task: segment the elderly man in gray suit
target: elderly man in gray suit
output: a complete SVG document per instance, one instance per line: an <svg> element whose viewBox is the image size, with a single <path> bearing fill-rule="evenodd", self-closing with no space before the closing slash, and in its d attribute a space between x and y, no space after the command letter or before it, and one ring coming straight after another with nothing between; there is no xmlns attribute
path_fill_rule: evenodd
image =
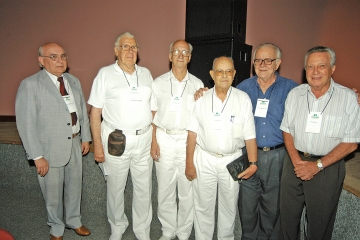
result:
<svg viewBox="0 0 360 240"><path fill-rule="evenodd" d="M87 110L80 82L77 78L65 72L67 68L67 56L64 50L58 43L48 43L40 46L38 60L40 65L43 69L37 73L23 80L20 85L16 98L16 119L17 127L29 160L33 159L37 170L39 183L45 200L48 216L48 224L51 228L50 235L50 240L62 239L65 227L75 230L78 235L87 236L90 232L81 222L80 208L82 179L82 154L88 153L91 139ZM65 219L63 219L63 209L65 205Z"/></svg>

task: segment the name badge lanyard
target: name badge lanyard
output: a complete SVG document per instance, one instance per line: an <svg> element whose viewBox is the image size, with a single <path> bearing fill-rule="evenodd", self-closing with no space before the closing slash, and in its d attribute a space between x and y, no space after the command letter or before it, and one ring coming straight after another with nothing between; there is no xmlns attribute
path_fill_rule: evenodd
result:
<svg viewBox="0 0 360 240"><path fill-rule="evenodd" d="M225 148L224 144L225 144L224 138L224 134L226 134L226 131L224 131L225 124L223 124L223 117L221 116L226 106L231 94L232 90L232 88L230 88L230 92L220 113L216 112L214 114L213 106L214 108L214 101L215 87L213 88L212 101L212 114L213 112L212 121L212 129L218 132L219 136L219 148L220 152ZM234 116L233 117L232 115L230 120L233 120Z"/></svg>
<svg viewBox="0 0 360 240"><path fill-rule="evenodd" d="M307 92L307 96L308 112L309 112L306 125L305 132L310 133L320 133L321 126L322 122L322 115L331 99L334 91L334 89L331 94L329 99L321 112L310 112L310 109L308 97L309 92Z"/></svg>
<svg viewBox="0 0 360 240"><path fill-rule="evenodd" d="M169 77L171 93L171 98L169 111L172 112L176 112L176 115L175 128L178 128L180 125L181 117L180 113L182 108L182 97L187 85L188 81L185 82L185 85L179 98L178 95L173 95L172 87L171 74L170 75L170 79Z"/></svg>
<svg viewBox="0 0 360 240"><path fill-rule="evenodd" d="M271 96L277 82L274 83L274 84L269 87L272 87L268 99L265 96L264 99L260 99L259 96L259 91L261 91L261 88L257 90L257 102L254 115L255 117L259 117L266 118L267 113ZM265 93L266 95L266 92Z"/></svg>
<svg viewBox="0 0 360 240"><path fill-rule="evenodd" d="M186 81L184 88L181 94L180 99L182 98L184 91L187 85L188 81ZM169 80L170 81L171 89L171 96L173 97L172 87L171 76Z"/></svg>
<svg viewBox="0 0 360 240"><path fill-rule="evenodd" d="M125 78L127 82L129 87L130 87L130 84L123 69L121 69L123 72ZM137 80L137 89L139 87L138 78L138 76L136 68L135 69Z"/></svg>
<svg viewBox="0 0 360 240"><path fill-rule="evenodd" d="M138 76L137 71L135 67L135 69L137 80L137 85L135 86L131 86L128 79L127 78L125 73L123 69L122 70L125 78L128 84L129 88L129 100L131 104L139 103L142 102L142 97L140 93L138 87L139 89Z"/></svg>

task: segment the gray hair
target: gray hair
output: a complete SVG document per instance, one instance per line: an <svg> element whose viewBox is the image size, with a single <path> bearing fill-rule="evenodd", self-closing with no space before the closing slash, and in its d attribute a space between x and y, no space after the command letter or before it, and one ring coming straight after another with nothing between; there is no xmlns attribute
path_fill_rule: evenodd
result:
<svg viewBox="0 0 360 240"><path fill-rule="evenodd" d="M212 70L216 70L214 69L214 65L217 59L218 60L220 58L228 58L230 61L231 59L231 61L234 67L234 62L232 58L230 57L225 56L221 56L216 58L213 60Z"/></svg>
<svg viewBox="0 0 360 240"><path fill-rule="evenodd" d="M185 41L189 46L189 50L191 54L192 53L193 47L191 44ZM180 40L177 40L173 42L170 44L170 51L169 52L173 51L172 50L173 44L178 41Z"/></svg>
<svg viewBox="0 0 360 240"><path fill-rule="evenodd" d="M135 39L137 45L137 42L134 36L135 35L130 34L132 33L126 32L124 33L123 33L117 36L115 42L115 46L117 49L120 45L119 44L120 40L124 37L127 37Z"/></svg>
<svg viewBox="0 0 360 240"><path fill-rule="evenodd" d="M269 47L273 48L276 52L276 58L277 58L276 62L278 62L278 60L282 58L282 52L280 48L274 44L272 43L265 43L261 44L254 50L253 55L253 59L254 61L257 52L260 48L265 47Z"/></svg>
<svg viewBox="0 0 360 240"><path fill-rule="evenodd" d="M335 65L336 61L336 55L333 49L332 49L328 47L321 46L317 46L308 50L305 56L304 63L304 67L306 70L306 63L309 55L316 52L325 52L329 54L331 67L333 67Z"/></svg>

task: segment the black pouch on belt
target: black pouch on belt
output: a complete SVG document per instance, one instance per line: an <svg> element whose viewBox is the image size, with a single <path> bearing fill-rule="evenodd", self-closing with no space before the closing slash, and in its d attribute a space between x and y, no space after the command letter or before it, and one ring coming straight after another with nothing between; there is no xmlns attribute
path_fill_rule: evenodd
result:
<svg viewBox="0 0 360 240"><path fill-rule="evenodd" d="M108 153L113 156L120 156L124 153L125 149L126 141L126 137L122 132L122 130L115 129L114 131L109 134L108 141Z"/></svg>

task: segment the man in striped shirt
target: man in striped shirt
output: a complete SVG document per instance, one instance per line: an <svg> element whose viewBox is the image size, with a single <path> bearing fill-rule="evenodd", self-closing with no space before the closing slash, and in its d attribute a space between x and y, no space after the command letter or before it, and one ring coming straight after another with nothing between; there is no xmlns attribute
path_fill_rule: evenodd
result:
<svg viewBox="0 0 360 240"><path fill-rule="evenodd" d="M299 225L303 208L306 204L308 225L306 235L308 240L315 239L331 239L338 203L345 175L345 166L344 157L355 150L360 139L360 123L359 108L356 95L352 90L335 83L331 76L335 70L335 52L327 47L314 47L305 54L305 67L308 84L304 84L293 89L289 94L286 101L284 117L280 127L283 132L285 144L290 157L285 158L281 182L280 205L281 233L280 239L297 239L299 234Z"/></svg>

